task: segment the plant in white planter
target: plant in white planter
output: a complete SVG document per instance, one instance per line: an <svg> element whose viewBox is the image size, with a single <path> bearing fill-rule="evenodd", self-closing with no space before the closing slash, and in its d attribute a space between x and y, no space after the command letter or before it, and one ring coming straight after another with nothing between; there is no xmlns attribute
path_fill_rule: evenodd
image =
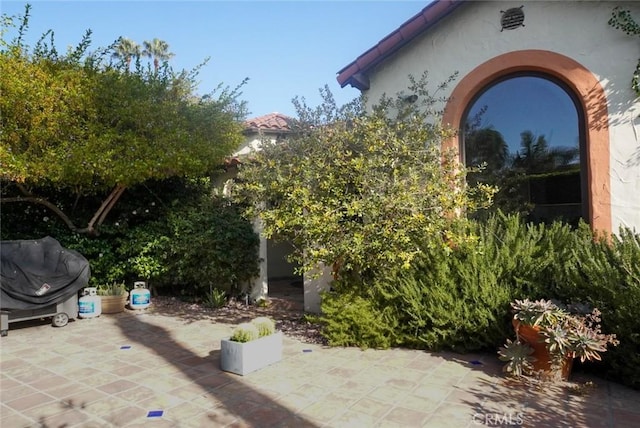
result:
<svg viewBox="0 0 640 428"><path fill-rule="evenodd" d="M266 317L257 317L249 323L239 324L234 330L230 338L221 340L221 369L230 372L241 375L245 375L281 360L282 356L282 333L275 330L275 321Z"/></svg>

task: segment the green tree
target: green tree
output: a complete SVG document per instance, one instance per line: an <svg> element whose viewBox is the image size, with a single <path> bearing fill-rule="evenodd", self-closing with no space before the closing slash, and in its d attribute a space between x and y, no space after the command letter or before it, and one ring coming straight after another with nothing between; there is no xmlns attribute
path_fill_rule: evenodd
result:
<svg viewBox="0 0 640 428"><path fill-rule="evenodd" d="M153 179L159 180L171 177L200 177L210 173L242 142L241 125L245 110L243 102L238 101L238 92L221 86L208 96L196 97L193 91L198 70L175 72L168 66L158 72L137 68L135 72L125 72L108 61L114 53L114 46L88 53L90 31L76 48L63 55L58 54L52 40L46 44L42 38L31 52L23 42L24 33L28 27L29 9L28 5L16 36L10 43L4 40L14 22L4 15L0 53L0 109L2 113L2 129L0 151L2 190L2 203L35 203L45 206L61 218L72 231L94 234L127 187ZM87 198L101 198L89 218L73 218L72 211ZM69 195L65 200L50 200L47 195ZM86 222L84 228L76 225L80 222Z"/></svg>
<svg viewBox="0 0 640 428"><path fill-rule="evenodd" d="M175 55L169 51L169 47L168 43L159 39L155 38L150 41L144 41L143 44L144 48L142 53L152 59L153 59L154 69L157 73L161 62L165 62Z"/></svg>
<svg viewBox="0 0 640 428"><path fill-rule="evenodd" d="M518 182L519 175L511 168L512 158L507 145L501 133L489 126L484 127L472 126L466 130L464 142L465 150L465 162L468 167L480 167L467 175L468 183L483 183L487 185L494 186L499 189L495 194L493 204L486 210L481 210L474 214L474 217L479 219L484 218L491 212L498 210L504 210L508 212L520 212L524 207L522 199L522 185Z"/></svg>
<svg viewBox="0 0 640 428"><path fill-rule="evenodd" d="M468 166L474 166L485 165L487 171L496 172L505 167L509 158L509 151L508 146L500 132L491 128L481 128L465 134L465 161Z"/></svg>
<svg viewBox="0 0 640 428"><path fill-rule="evenodd" d="M465 169L458 163L456 153L441 151L441 139L453 136L451 131L441 127L439 119L434 113L436 98L427 91L426 74L419 79L412 78L408 89L421 100L412 104L401 94L393 99L385 97L368 113L358 101L338 109L328 88L320 91L325 101L315 109L307 107L302 100L294 99L299 118L296 136L276 144L268 144L240 169L238 197L253 202L253 215L259 215L264 224L264 233L267 237L288 239L295 247L294 259L307 271L321 263L334 267L336 275L357 280L370 277L390 266L409 266L420 250L416 243L422 236L441 236L443 244L453 245L452 224L457 221L457 214L487 203L493 189L487 186L470 187L465 184Z"/></svg>
<svg viewBox="0 0 640 428"><path fill-rule="evenodd" d="M565 167L569 165L575 165L579 159L580 152L578 147L550 147L544 135L535 136L530 130L521 131L521 149L516 154L513 160L513 167L522 169L528 173L535 173L553 171L560 167Z"/></svg>

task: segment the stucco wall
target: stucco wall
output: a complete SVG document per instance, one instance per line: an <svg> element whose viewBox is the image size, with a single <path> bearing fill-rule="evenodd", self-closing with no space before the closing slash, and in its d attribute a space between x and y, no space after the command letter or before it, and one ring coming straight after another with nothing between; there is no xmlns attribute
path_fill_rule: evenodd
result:
<svg viewBox="0 0 640 428"><path fill-rule="evenodd" d="M260 239L259 256L261 260L259 277L255 278L253 283L251 297L255 299L266 296L268 292L268 279L283 279L298 278L295 272L296 265L288 262L287 257L293 250L291 244L278 242L278 243L268 240L261 235L262 229L262 224L257 220L254 224L254 231L260 235ZM248 155L252 152L259 151L265 142L276 143L276 138L270 135L262 136L256 133L245 135L245 141L232 156L241 158ZM237 171L234 167L223 174L216 177L215 187L220 194L224 194L224 190L227 180L233 180L237 175Z"/></svg>
<svg viewBox="0 0 640 428"><path fill-rule="evenodd" d="M241 145L233 155L234 156L240 156L247 155L254 151L259 151L261 146L263 142L262 136L258 134L251 134L246 136L244 141ZM272 143L275 139L271 139Z"/></svg>
<svg viewBox="0 0 640 428"><path fill-rule="evenodd" d="M370 89L366 94L371 103L378 100L382 94L392 95L406 89L408 73L418 76L428 69L432 87L444 81L455 71L460 72L458 77L443 95L450 95L458 82L478 66L495 57L512 51L529 50L544 50L554 52L572 59L591 72L604 90L609 117L609 148L611 227L616 232L619 226L630 226L640 230L640 110L640 104L630 88L631 76L640 55L640 44L637 39L610 27L607 23L614 5L619 4L624 9L630 9L636 18L640 18L640 2L550 1L491 2L487 1L464 5L426 34L416 39L370 73ZM524 4L525 26L514 30L501 31L500 12Z"/></svg>

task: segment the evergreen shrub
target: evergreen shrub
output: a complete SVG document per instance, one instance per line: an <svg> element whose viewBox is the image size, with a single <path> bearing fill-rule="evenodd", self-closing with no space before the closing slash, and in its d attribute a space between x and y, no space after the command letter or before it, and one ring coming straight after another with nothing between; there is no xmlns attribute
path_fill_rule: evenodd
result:
<svg viewBox="0 0 640 428"><path fill-rule="evenodd" d="M363 348L378 348L383 349L402 344L396 338L397 320L391 314L392 308L382 308L378 306L376 301L370 297L361 296L353 292L340 293L333 291L322 294L322 309L323 313L319 320L323 325L323 334L331 346L357 346Z"/></svg>
<svg viewBox="0 0 640 428"><path fill-rule="evenodd" d="M357 281L357 276L351 275L349 280L334 285L335 292L324 296L322 304L324 333L332 344L381 347L395 345L426 349L452 349L460 351L483 349L499 344L505 336L508 326L507 314L510 301L517 290L533 284L532 277L539 272L535 260L535 242L539 237L539 230L523 228L516 217L499 216L484 224L470 222L462 224L457 232L460 236L453 248L440 237L423 237L419 252L408 269L403 267L387 267L366 284Z"/></svg>
<svg viewBox="0 0 640 428"><path fill-rule="evenodd" d="M588 365L594 370L634 388L640 389L640 235L628 229L621 229L618 234L609 237L603 236L594 239L587 226L574 234L570 249L555 267L554 274L559 279L549 294L562 301L585 303L602 311L602 330L607 333L615 333L620 343L617 347L611 349L600 363Z"/></svg>
<svg viewBox="0 0 640 428"><path fill-rule="evenodd" d="M167 275L163 276L160 282L161 288L177 291L186 296L202 296L209 291L210 285L231 295L238 294L259 272L259 258L258 254L259 238L250 222L243 217L242 209L221 199L212 199L207 196L195 207L180 207L170 212L167 219L170 240L165 250Z"/></svg>
<svg viewBox="0 0 640 428"><path fill-rule="evenodd" d="M258 273L259 259L258 250L259 238L253 231L252 224L243 217L241 208L220 198L211 197L211 186L208 179L174 179L152 181L127 189L102 226L98 235L92 236L73 232L43 206L21 203L3 204L0 213L3 240L22 239L38 239L49 235L59 241L62 246L80 252L90 263L92 285L117 282L129 284L138 279L146 279L155 292L168 295L175 295L190 299L208 301L212 288L217 291L220 304L224 297L239 289ZM77 209L80 217L96 207L79 205ZM52 192L57 199L61 196L54 189L42 188L37 193ZM64 202L71 207L73 201Z"/></svg>
<svg viewBox="0 0 640 428"><path fill-rule="evenodd" d="M467 222L456 232L461 235L454 241L461 244L452 246L440 237L422 237L419 254L408 269L393 266L378 270L374 278L358 281L358 275L349 275L349 281L335 281L332 292L324 295L322 303L323 333L332 345L371 347L403 346L431 350L448 349L461 352L480 350L495 351L505 338L512 337L510 302L516 299L553 299L566 303L584 303L602 310L602 331L608 334L615 333L621 344L606 354L602 363L589 363L592 370L633 387L640 388L640 261L640 235L624 228L615 236L595 236L587 224L580 224L577 228L561 223L532 225L525 223L516 215L505 215L499 213L482 222Z"/></svg>
<svg viewBox="0 0 640 428"><path fill-rule="evenodd" d="M540 254L538 246L542 233L540 227L522 225L517 216L498 215L491 218L485 223L471 222L458 232L468 238L458 240L465 243L451 248L430 238L425 241L420 254L411 268L392 271L376 281L374 288L387 305L394 308L401 335L400 342L406 346L431 349L449 349L463 352L482 349L490 349L498 345L509 331L508 310L510 301L516 296L530 293L537 288L538 278L543 277L545 266L550 263L550 257Z"/></svg>

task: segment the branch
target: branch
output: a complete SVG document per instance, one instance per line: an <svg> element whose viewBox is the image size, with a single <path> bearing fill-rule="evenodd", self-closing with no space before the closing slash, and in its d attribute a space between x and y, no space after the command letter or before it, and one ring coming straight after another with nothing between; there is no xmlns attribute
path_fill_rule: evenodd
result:
<svg viewBox="0 0 640 428"><path fill-rule="evenodd" d="M87 227L89 233L95 233L95 226L100 226L110 211L116 203L125 190L126 186L118 184L120 185L116 185L109 195L103 202L90 221Z"/></svg>
<svg viewBox="0 0 640 428"><path fill-rule="evenodd" d="M0 202L4 203L7 202L29 202L39 204L44 206L48 208L52 211L74 232L81 232L73 223L67 215L63 212L55 205L43 198L29 195L27 196L22 196L2 198Z"/></svg>
<svg viewBox="0 0 640 428"><path fill-rule="evenodd" d="M85 228L78 228L65 213L54 204L44 198L33 195L22 183L14 183L24 196L4 197L0 199L0 203L19 202L27 202L39 204L48 208L56 214L67 226L71 231L76 233L92 235L96 234L95 227L101 225L110 211L127 188L123 185L116 185L107 198L103 202Z"/></svg>
<svg viewBox="0 0 640 428"><path fill-rule="evenodd" d="M116 189L114 189L114 195L109 202L105 207L102 212L98 219L97 226L101 225L108 214L119 199L126 189L126 187L122 185L118 185Z"/></svg>

